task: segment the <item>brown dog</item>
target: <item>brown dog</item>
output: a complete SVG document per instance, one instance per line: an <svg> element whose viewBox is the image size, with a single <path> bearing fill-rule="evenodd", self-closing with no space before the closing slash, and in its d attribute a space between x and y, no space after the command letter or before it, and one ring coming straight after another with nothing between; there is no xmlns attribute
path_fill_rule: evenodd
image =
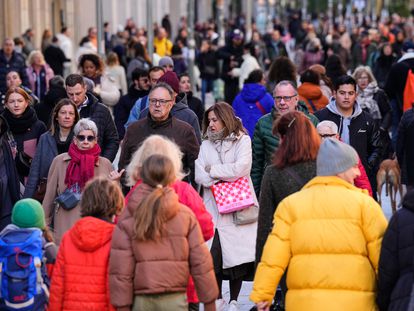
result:
<svg viewBox="0 0 414 311"><path fill-rule="evenodd" d="M397 191L399 191L401 199L402 195L402 190L400 170L398 163L396 159L388 159L381 162L376 178L377 178L377 185L378 201L381 206L381 197L382 187L385 183L386 196L390 195L391 205L393 214L397 210L396 197Z"/></svg>

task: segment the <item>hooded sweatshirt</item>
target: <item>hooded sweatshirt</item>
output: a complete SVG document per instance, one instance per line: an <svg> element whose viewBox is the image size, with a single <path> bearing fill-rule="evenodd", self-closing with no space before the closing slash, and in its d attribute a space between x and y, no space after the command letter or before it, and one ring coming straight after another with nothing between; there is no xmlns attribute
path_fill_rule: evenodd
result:
<svg viewBox="0 0 414 311"><path fill-rule="evenodd" d="M50 299L49 310L94 310L98 311L109 310L114 310L109 301L109 294L108 271L109 257L112 235L114 224L105 221L94 217L84 217L75 223L73 227L64 236L60 245L58 256L54 269L50 294Z"/></svg>
<svg viewBox="0 0 414 311"><path fill-rule="evenodd" d="M241 118L243 125L248 131L251 138L253 137L254 129L257 122L259 118L266 114L270 112L273 106L273 99L271 95L267 92L265 86L259 84L253 83L244 84L243 88L239 94L238 94L233 102L233 108L237 117ZM258 103L260 104L258 108Z"/></svg>
<svg viewBox="0 0 414 311"><path fill-rule="evenodd" d="M362 110L360 106L356 100L355 102L352 115L349 117L344 117L338 109L336 103L335 99L332 98L330 102L327 107L328 110L335 114L340 116L340 123L339 127L338 132L340 135L342 141L350 145L350 142L349 127L352 119L357 117L358 116L362 113Z"/></svg>

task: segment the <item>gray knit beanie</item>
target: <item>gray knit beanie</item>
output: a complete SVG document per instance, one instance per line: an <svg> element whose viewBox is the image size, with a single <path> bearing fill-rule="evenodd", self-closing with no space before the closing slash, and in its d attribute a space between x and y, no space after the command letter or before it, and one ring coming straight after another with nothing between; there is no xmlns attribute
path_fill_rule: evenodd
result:
<svg viewBox="0 0 414 311"><path fill-rule="evenodd" d="M317 157L317 176L334 176L345 171L359 163L358 162L359 158L357 153L354 148L349 145L342 142L336 139L328 138L325 138L321 144Z"/></svg>

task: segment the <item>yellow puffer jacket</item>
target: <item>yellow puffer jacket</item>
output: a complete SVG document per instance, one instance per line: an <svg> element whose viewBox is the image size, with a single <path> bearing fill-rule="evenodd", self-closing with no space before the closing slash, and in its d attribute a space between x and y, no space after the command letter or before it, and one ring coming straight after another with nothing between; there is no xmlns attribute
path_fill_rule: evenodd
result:
<svg viewBox="0 0 414 311"><path fill-rule="evenodd" d="M383 235L388 223L380 207L372 198L356 187L337 177L331 176L320 176L314 178L300 191L284 199L277 208L274 218L274 227L266 242L260 264L257 269L250 299L255 302L272 301L278 283L288 265L287 282L286 310L310 311L315 310L355 310L368 311L377 309L375 302L376 278L380 249Z"/></svg>

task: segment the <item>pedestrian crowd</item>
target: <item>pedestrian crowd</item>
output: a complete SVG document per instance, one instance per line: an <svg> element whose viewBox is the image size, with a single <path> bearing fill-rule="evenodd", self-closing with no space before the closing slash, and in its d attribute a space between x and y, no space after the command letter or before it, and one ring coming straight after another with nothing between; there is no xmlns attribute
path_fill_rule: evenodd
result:
<svg viewBox="0 0 414 311"><path fill-rule="evenodd" d="M130 19L113 34L105 22L103 42L98 42L96 28L91 26L75 51L69 28L65 27L56 35L45 29L40 48L36 49L31 28L20 37L3 39L0 55L0 310L200 310L239 310L238 299L243 281L254 281L250 297L257 310L412 310L414 306L414 162L414 72L414 17L403 18L395 14L385 20L347 20L333 24L325 17L303 20L300 13L290 10L286 24L274 18L268 31L262 34L254 22L248 34L244 17L227 20L222 35L212 20L195 25L195 53L191 52L186 18L181 18L177 37L173 40L168 14L154 28L153 55L147 54L148 33ZM401 181L388 177L405 185L407 190L389 224L378 202L377 174L383 160L394 157L401 169ZM230 300L223 299L222 281L229 280ZM106 55L97 54L100 44Z"/></svg>

